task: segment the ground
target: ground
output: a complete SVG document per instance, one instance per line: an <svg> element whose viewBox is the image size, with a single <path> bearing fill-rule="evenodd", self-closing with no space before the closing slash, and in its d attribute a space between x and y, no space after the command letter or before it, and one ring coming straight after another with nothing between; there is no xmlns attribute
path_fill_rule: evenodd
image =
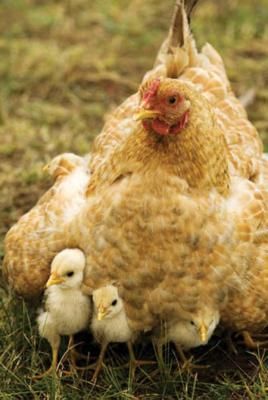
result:
<svg viewBox="0 0 268 400"><path fill-rule="evenodd" d="M23 214L32 207L51 182L42 170L42 166L55 155L67 151L83 154L90 151L91 143L102 127L106 112L113 108L136 90L143 75L152 65L157 50L166 34L174 0L159 1L155 0L2 0L0 6L0 170L0 256L3 257L3 239L7 230ZM216 337L208 347L194 353L199 363L210 365L206 370L186 373L178 369L172 348L167 349L167 366L159 371L154 365L139 371L134 382L129 379L127 369L108 368L112 365L120 366L121 356L125 359L124 349L113 347L107 358L107 367L96 388L89 381L90 374L58 380L50 378L35 382L31 378L49 363L49 347L37 336L35 322L35 308L11 297L1 289L0 312L0 399L151 399L268 399L268 383L265 353L250 353L239 345L239 354L234 356L220 337ZM257 96L248 109L249 117L258 129L268 150L268 123L266 115L268 95L268 0L200 0L200 5L193 18L193 31L200 46L207 41L214 45L224 58L229 78L237 95L242 95L253 87ZM148 345L144 350L148 357L154 358L152 349Z"/></svg>

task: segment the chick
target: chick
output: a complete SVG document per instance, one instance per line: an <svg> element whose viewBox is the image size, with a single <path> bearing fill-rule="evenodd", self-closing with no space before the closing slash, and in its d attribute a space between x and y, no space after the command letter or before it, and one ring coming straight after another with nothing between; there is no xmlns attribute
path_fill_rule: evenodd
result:
<svg viewBox="0 0 268 400"><path fill-rule="evenodd" d="M127 318L122 298L119 295L117 287L113 285L108 285L93 291L93 316L91 325L91 329L95 339L101 344L101 351L96 366L92 381L96 381L102 366L102 364L107 347L110 342L119 342L121 343L126 342L129 350L131 361L135 363L135 359L132 347L132 343L135 338L134 332L130 329Z"/></svg>
<svg viewBox="0 0 268 400"><path fill-rule="evenodd" d="M38 377L42 377L53 371L56 371L57 365L58 352L60 344L60 336L65 335L70 336L70 343L72 343L73 335L78 332L87 328L90 320L91 310L90 298L81 292L81 286L83 279L83 275L86 263L84 253L78 249L65 249L55 256L52 262L50 275L46 285L44 309L40 313L37 319L38 328L41 336L47 339L51 346L52 350L52 361L51 366L48 370Z"/></svg>
<svg viewBox="0 0 268 400"><path fill-rule="evenodd" d="M189 314L178 321L167 323L165 329L160 334L156 334L153 340L156 346L157 352L160 360L162 360L162 346L170 341L173 342L180 357L184 364L188 366L189 362L185 356L183 351L186 350L207 344L220 320L220 316L219 311L207 306L195 313Z"/></svg>

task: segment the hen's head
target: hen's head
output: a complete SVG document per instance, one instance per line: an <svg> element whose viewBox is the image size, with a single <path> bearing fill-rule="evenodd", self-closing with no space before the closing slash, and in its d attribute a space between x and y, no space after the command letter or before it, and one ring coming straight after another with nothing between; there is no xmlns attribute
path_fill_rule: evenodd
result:
<svg viewBox="0 0 268 400"><path fill-rule="evenodd" d="M191 103L187 95L188 89L184 83L174 79L152 79L140 87L140 109L137 115L137 119L142 121L144 128L148 131L153 131L158 134L163 136L170 135L178 135L188 124L191 106Z"/></svg>

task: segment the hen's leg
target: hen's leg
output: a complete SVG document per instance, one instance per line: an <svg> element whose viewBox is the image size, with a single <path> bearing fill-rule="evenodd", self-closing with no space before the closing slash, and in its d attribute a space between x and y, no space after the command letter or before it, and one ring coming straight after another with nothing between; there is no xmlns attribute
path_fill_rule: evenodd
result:
<svg viewBox="0 0 268 400"><path fill-rule="evenodd" d="M259 347L263 347L268 346L268 341L256 341L252 338L251 334L247 331L243 331L242 334L244 342L244 343L247 347L252 349L256 349Z"/></svg>

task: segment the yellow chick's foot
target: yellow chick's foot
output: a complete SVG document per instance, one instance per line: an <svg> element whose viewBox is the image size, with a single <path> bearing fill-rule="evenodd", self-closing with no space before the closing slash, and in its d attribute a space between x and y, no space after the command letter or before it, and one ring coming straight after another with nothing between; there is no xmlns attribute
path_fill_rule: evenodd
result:
<svg viewBox="0 0 268 400"><path fill-rule="evenodd" d="M58 349L59 347L52 349L52 361L51 365L46 371L41 374L36 375L31 379L37 380L41 379L49 375L56 375L57 373L58 368L57 367Z"/></svg>
<svg viewBox="0 0 268 400"><path fill-rule="evenodd" d="M247 347L251 349L256 349L259 347L263 347L268 346L268 340L266 341L255 341L249 332L245 331L243 331L242 334L244 343L246 346Z"/></svg>
<svg viewBox="0 0 268 400"><path fill-rule="evenodd" d="M155 365L156 363L156 361L144 360L136 360L134 352L133 347L131 342L127 342L128 349L130 358L130 362L125 365L129 367L131 379L134 379L135 375L136 368L141 366L144 365Z"/></svg>
<svg viewBox="0 0 268 400"><path fill-rule="evenodd" d="M42 379L47 376L50 375L52 375L56 373L56 370L51 366L50 368L41 374L36 375L32 377L33 380L37 380Z"/></svg>
<svg viewBox="0 0 268 400"><path fill-rule="evenodd" d="M180 359L182 361L182 365L180 365L180 367L183 371L187 371L186 370L190 372L195 369L206 369L210 367L209 365L199 365L192 362L193 358L193 356L192 356L189 358L186 357L181 347L177 344L175 344L176 349Z"/></svg>
<svg viewBox="0 0 268 400"><path fill-rule="evenodd" d="M208 365L202 365L196 364L192 362L193 358L194 357L191 357L185 361L180 367L180 368L182 371L186 371L191 372L196 369L207 369L211 367Z"/></svg>

